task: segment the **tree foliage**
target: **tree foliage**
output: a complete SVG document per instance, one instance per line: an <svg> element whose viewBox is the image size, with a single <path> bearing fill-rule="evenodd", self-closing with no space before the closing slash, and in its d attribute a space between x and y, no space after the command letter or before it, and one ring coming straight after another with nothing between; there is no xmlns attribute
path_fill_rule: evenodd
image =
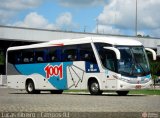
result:
<svg viewBox="0 0 160 118"><path fill-rule="evenodd" d="M153 77L153 79L157 78L157 76L160 76L160 58L158 56L156 61L154 61L150 59L150 62L149 60L150 65L151 73Z"/></svg>

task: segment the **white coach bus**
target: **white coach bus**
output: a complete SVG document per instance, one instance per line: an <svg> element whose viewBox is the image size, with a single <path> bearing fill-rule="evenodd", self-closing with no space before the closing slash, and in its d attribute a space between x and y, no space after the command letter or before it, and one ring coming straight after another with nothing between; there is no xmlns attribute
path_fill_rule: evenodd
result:
<svg viewBox="0 0 160 118"><path fill-rule="evenodd" d="M25 89L29 93L40 93L40 91L45 91L47 90L53 93L59 94L63 92L63 90L77 90L88 89L92 95L97 95L102 94L103 91L111 90L115 91L120 95L126 95L130 90L151 88L152 84L151 74L148 60L145 49L139 41L129 39L126 37L117 37L109 36L107 37L90 37L74 39L56 40L44 43L22 46L12 47L8 48L6 58L6 63L7 81L8 87L18 89ZM154 61L156 58L156 53L152 49L146 48L146 50L151 51Z"/></svg>

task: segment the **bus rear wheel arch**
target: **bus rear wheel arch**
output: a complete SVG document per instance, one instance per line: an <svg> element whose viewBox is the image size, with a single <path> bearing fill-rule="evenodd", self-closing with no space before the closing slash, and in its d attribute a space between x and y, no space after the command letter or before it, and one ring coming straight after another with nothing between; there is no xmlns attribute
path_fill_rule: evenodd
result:
<svg viewBox="0 0 160 118"><path fill-rule="evenodd" d="M26 87L26 91L30 94L40 93L40 91L39 90L35 90L35 86L33 80L32 79L28 79L26 82L26 86L24 87Z"/></svg>
<svg viewBox="0 0 160 118"><path fill-rule="evenodd" d="M89 91L91 94L92 95L100 95L104 92L100 90L99 84L96 78L90 78L88 81L88 87Z"/></svg>

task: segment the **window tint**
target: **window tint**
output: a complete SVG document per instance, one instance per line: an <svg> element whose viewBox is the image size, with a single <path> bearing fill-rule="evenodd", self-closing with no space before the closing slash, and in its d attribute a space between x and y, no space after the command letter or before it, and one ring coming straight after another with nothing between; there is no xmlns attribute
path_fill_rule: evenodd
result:
<svg viewBox="0 0 160 118"><path fill-rule="evenodd" d="M115 52L111 50L106 49L102 48L105 47L112 46L110 44L102 43L95 43L96 48L99 54L99 56L104 67L115 72L117 71L117 61Z"/></svg>
<svg viewBox="0 0 160 118"><path fill-rule="evenodd" d="M22 55L21 51L9 51L8 54L8 62L13 64L17 64L22 63Z"/></svg>
<svg viewBox="0 0 160 118"><path fill-rule="evenodd" d="M35 49L35 62L42 63L42 62L46 62L46 55L47 57L46 52L48 51L44 48L45 49L39 48L41 49Z"/></svg>
<svg viewBox="0 0 160 118"><path fill-rule="evenodd" d="M48 56L47 61L50 62L60 62L61 60L61 49L59 48L53 47L55 48L49 48L48 51Z"/></svg>
<svg viewBox="0 0 160 118"><path fill-rule="evenodd" d="M80 44L78 45L70 45L63 47L62 56L62 60L65 61L85 61L93 63L96 63L96 61L94 53L92 49L91 44Z"/></svg>
<svg viewBox="0 0 160 118"><path fill-rule="evenodd" d="M80 57L80 61L85 61L89 62L96 63L96 59L92 48L91 45L92 44L82 44L84 45L80 45L79 48Z"/></svg>
<svg viewBox="0 0 160 118"><path fill-rule="evenodd" d="M8 54L8 58L10 63L22 64L29 63L39 63L50 62L73 61L86 61L92 63L96 63L96 59L92 48L91 45L92 44L81 44L77 45L69 45L61 47L57 47L41 48L31 49L27 49L16 51L9 51ZM14 56L14 60L13 58Z"/></svg>
<svg viewBox="0 0 160 118"><path fill-rule="evenodd" d="M22 55L21 51L9 51L8 54L8 62L12 64L18 64L22 63Z"/></svg>
<svg viewBox="0 0 160 118"><path fill-rule="evenodd" d="M19 64L22 63L22 52L20 51L16 51L15 54L15 63Z"/></svg>
<svg viewBox="0 0 160 118"><path fill-rule="evenodd" d="M77 54L78 50L77 49L77 45L69 45L71 46L66 46L63 48L63 52L62 57L63 61L77 61L78 59L78 55Z"/></svg>
<svg viewBox="0 0 160 118"><path fill-rule="evenodd" d="M103 49L104 50L99 50L99 55L102 63L104 67L108 69L113 71L117 71L117 61L115 52L111 50Z"/></svg>
<svg viewBox="0 0 160 118"><path fill-rule="evenodd" d="M25 63L33 63L35 60L34 55L35 57L34 53L34 50L32 49L30 50L23 50L22 53L22 62Z"/></svg>
<svg viewBox="0 0 160 118"><path fill-rule="evenodd" d="M114 71L116 71L117 67L116 69L117 65L116 55L115 52L111 51L112 50L107 50L106 54L107 52L107 54L105 58L106 60L106 67L111 70Z"/></svg>

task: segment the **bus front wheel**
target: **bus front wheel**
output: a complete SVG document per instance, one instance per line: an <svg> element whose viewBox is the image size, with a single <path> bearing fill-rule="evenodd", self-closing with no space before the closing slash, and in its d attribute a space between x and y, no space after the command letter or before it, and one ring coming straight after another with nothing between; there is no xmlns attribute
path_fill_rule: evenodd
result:
<svg viewBox="0 0 160 118"><path fill-rule="evenodd" d="M29 80L26 84L26 91L30 94L39 93L41 92L37 90L36 92L34 84L32 80Z"/></svg>
<svg viewBox="0 0 160 118"><path fill-rule="evenodd" d="M100 90L98 82L95 80L93 80L89 82L89 91L91 94L92 95L101 95L103 91Z"/></svg>
<svg viewBox="0 0 160 118"><path fill-rule="evenodd" d="M116 91L119 96L126 96L127 95L129 91Z"/></svg>

